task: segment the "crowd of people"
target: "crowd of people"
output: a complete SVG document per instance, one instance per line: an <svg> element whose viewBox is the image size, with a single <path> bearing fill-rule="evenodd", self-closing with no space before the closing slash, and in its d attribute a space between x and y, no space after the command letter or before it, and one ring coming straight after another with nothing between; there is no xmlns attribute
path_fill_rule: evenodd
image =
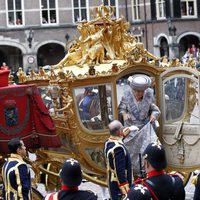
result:
<svg viewBox="0 0 200 200"><path fill-rule="evenodd" d="M188 48L184 55L181 59L181 60L183 64L187 63L190 58L193 58L196 65L197 70L199 68L200 56L200 49L195 46L195 44L192 44L192 46Z"/></svg>

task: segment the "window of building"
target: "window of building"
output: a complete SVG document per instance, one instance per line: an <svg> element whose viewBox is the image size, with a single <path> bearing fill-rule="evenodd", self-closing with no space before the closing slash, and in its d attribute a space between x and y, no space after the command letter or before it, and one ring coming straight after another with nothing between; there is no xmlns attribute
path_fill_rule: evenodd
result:
<svg viewBox="0 0 200 200"><path fill-rule="evenodd" d="M196 1L194 0L181 0L181 15L184 17L185 16L189 17L187 16L195 16L197 15L196 11L197 13L196 9L197 11Z"/></svg>
<svg viewBox="0 0 200 200"><path fill-rule="evenodd" d="M165 0L157 0L156 3L157 16L158 20L160 18L165 18L166 17L165 6Z"/></svg>
<svg viewBox="0 0 200 200"><path fill-rule="evenodd" d="M106 6L112 6L114 9L114 16L118 18L119 17L118 8L118 0L103 0L103 4Z"/></svg>
<svg viewBox="0 0 200 200"><path fill-rule="evenodd" d="M133 21L141 19L140 18L140 9L139 0L132 0L132 11Z"/></svg>
<svg viewBox="0 0 200 200"><path fill-rule="evenodd" d="M78 22L83 20L87 20L88 22L89 18L89 5L88 0L73 0L73 10L74 22Z"/></svg>
<svg viewBox="0 0 200 200"><path fill-rule="evenodd" d="M19 26L24 24L23 9L23 1L21 0L7 0L7 10L8 14L7 12L8 20L8 26Z"/></svg>
<svg viewBox="0 0 200 200"><path fill-rule="evenodd" d="M167 38L162 37L160 43L160 55L161 57L165 56L169 56L169 50L168 43L166 39Z"/></svg>
<svg viewBox="0 0 200 200"><path fill-rule="evenodd" d="M41 23L44 24L56 24L58 22L57 15L57 4L56 0L41 0Z"/></svg>
<svg viewBox="0 0 200 200"><path fill-rule="evenodd" d="M141 43L142 41L142 35L134 35L136 39L136 41Z"/></svg>

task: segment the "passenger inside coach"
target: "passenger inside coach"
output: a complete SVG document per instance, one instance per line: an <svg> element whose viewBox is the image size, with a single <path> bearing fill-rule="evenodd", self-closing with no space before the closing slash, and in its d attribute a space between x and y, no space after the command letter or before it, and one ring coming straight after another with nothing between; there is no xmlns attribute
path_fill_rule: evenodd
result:
<svg viewBox="0 0 200 200"><path fill-rule="evenodd" d="M86 87L83 95L80 99L79 103L78 101L79 113L82 121L83 120L91 120L91 118L98 115L99 109L98 95L94 89L93 87Z"/></svg>
<svg viewBox="0 0 200 200"><path fill-rule="evenodd" d="M87 129L94 130L107 129L107 126L109 122L113 120L113 115L112 94L112 86L108 84L104 85L104 84L100 85L99 85L77 88L74 90L76 98L77 105L77 109L80 119L82 123Z"/></svg>

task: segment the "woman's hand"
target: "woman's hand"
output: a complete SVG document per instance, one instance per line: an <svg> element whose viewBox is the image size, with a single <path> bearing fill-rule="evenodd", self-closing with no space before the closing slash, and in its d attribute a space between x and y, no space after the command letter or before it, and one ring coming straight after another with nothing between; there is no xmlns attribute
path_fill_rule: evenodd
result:
<svg viewBox="0 0 200 200"><path fill-rule="evenodd" d="M151 114L150 119L151 124L153 122L155 122L156 118L155 116Z"/></svg>
<svg viewBox="0 0 200 200"><path fill-rule="evenodd" d="M130 119L130 115L127 113L123 113L123 120L126 121L129 119Z"/></svg>
<svg viewBox="0 0 200 200"><path fill-rule="evenodd" d="M132 131L127 127L123 129L123 136L125 137Z"/></svg>

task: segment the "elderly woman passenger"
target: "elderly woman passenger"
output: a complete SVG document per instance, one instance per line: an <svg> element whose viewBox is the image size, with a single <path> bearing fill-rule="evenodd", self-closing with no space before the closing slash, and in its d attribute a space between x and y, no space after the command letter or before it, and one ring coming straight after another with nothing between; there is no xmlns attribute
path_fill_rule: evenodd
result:
<svg viewBox="0 0 200 200"><path fill-rule="evenodd" d="M150 142L153 142L158 139L154 131L151 127L155 122L158 118L160 114L159 108L155 105L154 100L154 94L152 89L150 88L151 84L151 79L146 75L141 74L137 74L129 77L128 79L130 87L130 90L125 91L124 95L122 98L118 108L119 114L123 116L124 126L126 127L130 127L133 125L138 127L141 131L132 131L129 135L124 141L125 144L131 155L133 171L135 175L139 173L139 154L142 154L142 152ZM144 125L148 125L149 128L145 128Z"/></svg>

